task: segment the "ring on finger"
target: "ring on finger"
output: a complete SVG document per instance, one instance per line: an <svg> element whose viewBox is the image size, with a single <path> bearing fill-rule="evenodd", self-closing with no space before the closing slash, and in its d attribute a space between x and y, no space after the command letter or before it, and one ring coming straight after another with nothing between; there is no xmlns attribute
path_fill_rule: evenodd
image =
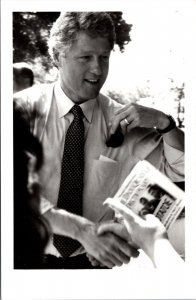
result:
<svg viewBox="0 0 196 300"><path fill-rule="evenodd" d="M130 123L127 119L128 118L124 118L124 122L126 123L127 127Z"/></svg>

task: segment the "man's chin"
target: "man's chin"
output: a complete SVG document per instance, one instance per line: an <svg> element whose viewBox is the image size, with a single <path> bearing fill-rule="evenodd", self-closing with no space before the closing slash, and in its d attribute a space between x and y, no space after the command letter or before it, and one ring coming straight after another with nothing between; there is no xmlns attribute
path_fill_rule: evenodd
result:
<svg viewBox="0 0 196 300"><path fill-rule="evenodd" d="M85 95L79 99L80 103L81 103L94 99L98 97L99 93L99 91L97 92L89 93Z"/></svg>

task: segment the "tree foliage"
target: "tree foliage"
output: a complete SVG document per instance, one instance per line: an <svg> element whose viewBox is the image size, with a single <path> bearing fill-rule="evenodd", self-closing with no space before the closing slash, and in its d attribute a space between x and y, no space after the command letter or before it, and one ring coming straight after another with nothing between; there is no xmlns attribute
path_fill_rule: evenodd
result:
<svg viewBox="0 0 196 300"><path fill-rule="evenodd" d="M52 12L41 12L37 13L29 12L13 12L13 50L14 48L13 58L14 62L25 61L33 64L36 59L40 58L44 68L48 69L52 66L48 53L47 43L49 32L53 22L56 20L60 13Z"/></svg>
<svg viewBox="0 0 196 300"><path fill-rule="evenodd" d="M132 103L136 103L138 99L135 94L133 94L129 92L130 93L125 93L121 91L112 90L109 90L105 91L106 95L111 98L117 102L121 104L127 104L131 102Z"/></svg>
<svg viewBox="0 0 196 300"><path fill-rule="evenodd" d="M183 128L185 127L184 122L184 117L185 109L184 104L185 94L184 90L185 88L185 84L184 82L180 85L182 86L176 86L171 88L171 91L174 91L176 95L175 101L177 102L177 108L176 106L177 114L177 118L178 126L179 128ZM171 79L171 82L174 83L173 79Z"/></svg>
<svg viewBox="0 0 196 300"><path fill-rule="evenodd" d="M121 12L108 12L110 15L113 21L115 27L116 37L116 43L119 47L121 52L123 52L125 49L125 45L129 43L131 40L130 36L130 32L132 28L132 24L127 24L126 22L123 18L123 13Z"/></svg>
<svg viewBox="0 0 196 300"><path fill-rule="evenodd" d="M52 63L49 57L48 51L47 42L49 35L50 29L53 23L59 16L60 12L13 12L13 50L14 48L13 58L14 62L18 62L23 61L34 64L36 61L40 61L45 70L49 70L52 66ZM119 47L121 52L123 52L127 43L131 40L129 35L131 30L132 25L126 23L122 16L122 12L108 12L113 19L116 30L116 36L117 38L116 43Z"/></svg>

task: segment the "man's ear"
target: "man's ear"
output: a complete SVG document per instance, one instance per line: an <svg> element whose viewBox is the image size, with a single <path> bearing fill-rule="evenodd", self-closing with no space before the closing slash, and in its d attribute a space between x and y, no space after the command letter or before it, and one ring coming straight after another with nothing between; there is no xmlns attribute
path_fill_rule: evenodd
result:
<svg viewBox="0 0 196 300"><path fill-rule="evenodd" d="M59 56L60 56L58 52L55 52L53 56L53 61L56 67L59 68L60 64L60 60Z"/></svg>

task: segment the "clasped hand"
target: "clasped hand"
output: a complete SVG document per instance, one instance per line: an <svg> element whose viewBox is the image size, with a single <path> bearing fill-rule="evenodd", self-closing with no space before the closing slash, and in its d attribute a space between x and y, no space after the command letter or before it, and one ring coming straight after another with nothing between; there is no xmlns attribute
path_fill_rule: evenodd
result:
<svg viewBox="0 0 196 300"><path fill-rule="evenodd" d="M81 234L80 240L87 254L87 256L93 265L95 266L99 265L104 266L111 268L115 266L120 266L129 262L131 257L136 257L140 254L138 251L130 246L127 241L127 237L128 237L126 229L117 235L111 232L105 232L99 235L97 233L97 225L93 223L89 223L89 224L85 226L85 230Z"/></svg>

